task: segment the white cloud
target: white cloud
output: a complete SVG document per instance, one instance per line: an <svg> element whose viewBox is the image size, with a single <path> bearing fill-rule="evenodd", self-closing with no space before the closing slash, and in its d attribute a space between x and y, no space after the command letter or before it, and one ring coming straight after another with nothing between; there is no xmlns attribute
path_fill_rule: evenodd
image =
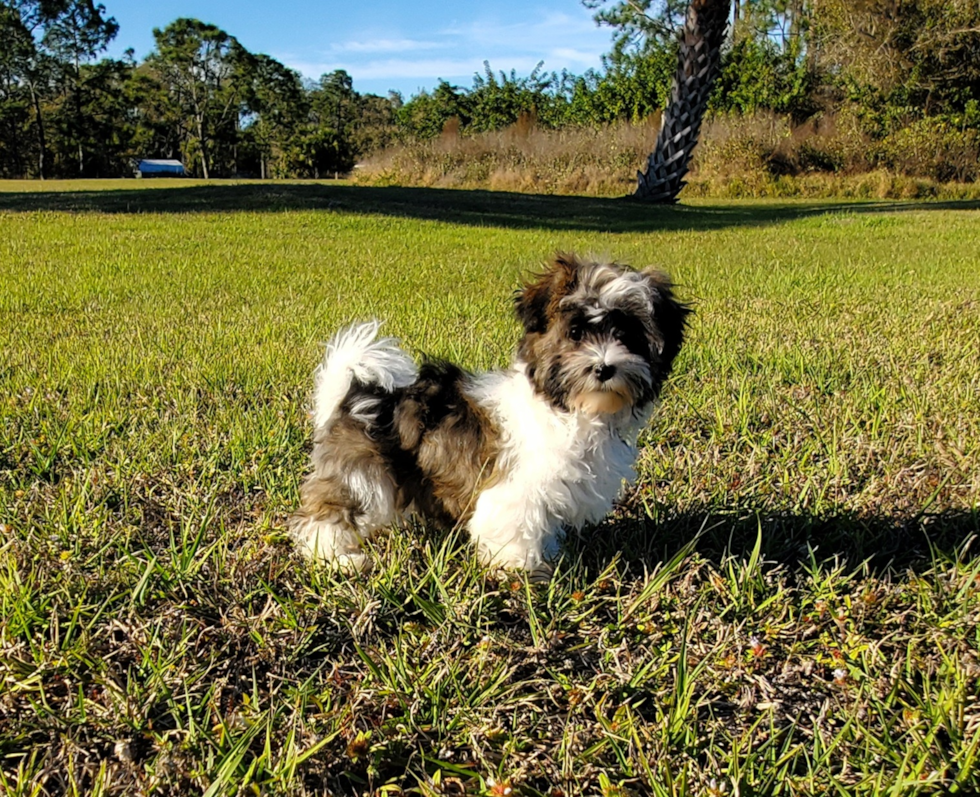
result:
<svg viewBox="0 0 980 797"><path fill-rule="evenodd" d="M598 55L594 50L586 50L563 47L553 49L550 53L546 62L556 63L560 63L570 67L580 65L593 66L597 66L601 56L601 50Z"/></svg>
<svg viewBox="0 0 980 797"><path fill-rule="evenodd" d="M442 43L409 39L378 39L362 41L350 41L332 45L330 49L333 52L364 53L405 52L436 49L448 47L448 43Z"/></svg>
<svg viewBox="0 0 980 797"><path fill-rule="evenodd" d="M475 57L468 59L412 59L394 58L363 61L353 65L348 62L335 61L303 62L292 61L289 65L307 76L316 76L338 69L345 69L356 79L364 80L422 78L433 84L440 78L450 80L469 79L473 74L484 70L482 58ZM519 72L528 72L535 67L540 58L524 57L513 57L506 60L506 70L515 69ZM491 66L497 71L504 68L491 60Z"/></svg>
<svg viewBox="0 0 980 797"><path fill-rule="evenodd" d="M516 22L502 23L494 19L480 18L439 32L465 41L470 45L486 45L511 49L524 49L529 48L540 51L543 46L587 46L595 52L596 57L609 47L609 33L599 29L589 17L576 17L560 12L549 12Z"/></svg>
<svg viewBox="0 0 980 797"><path fill-rule="evenodd" d="M600 66L602 54L609 50L611 41L609 29L598 29L585 8L578 15L532 8L525 9L520 20L504 19L487 14L439 29L426 31L423 36L413 36L414 31L385 30L385 35L372 38L371 31L360 31L347 40L320 50L276 56L311 79L340 68L345 69L353 78L360 91L369 83L368 90L381 91L391 88L411 92L421 87L433 87L440 78L467 87L474 73L484 73L483 61L488 61L495 72L516 70L517 74L528 74L542 60L547 71L567 69L578 73Z"/></svg>

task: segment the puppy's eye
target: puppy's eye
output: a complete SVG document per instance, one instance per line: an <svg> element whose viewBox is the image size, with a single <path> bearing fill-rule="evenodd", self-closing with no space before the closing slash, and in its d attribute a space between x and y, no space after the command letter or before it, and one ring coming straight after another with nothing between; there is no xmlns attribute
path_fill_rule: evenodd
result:
<svg viewBox="0 0 980 797"><path fill-rule="evenodd" d="M569 333L570 339L576 342L581 340L584 333L584 329L581 324L575 323L570 328Z"/></svg>

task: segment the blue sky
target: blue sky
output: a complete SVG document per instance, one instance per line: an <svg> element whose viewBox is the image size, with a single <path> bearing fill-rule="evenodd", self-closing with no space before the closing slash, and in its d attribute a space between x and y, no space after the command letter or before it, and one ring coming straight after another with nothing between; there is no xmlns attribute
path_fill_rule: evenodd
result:
<svg viewBox="0 0 980 797"><path fill-rule="evenodd" d="M345 1L283 0L274 3L243 0L178 0L154 3L143 0L100 0L121 27L107 54L116 57L131 47L140 60L153 49L152 30L185 15L222 27L251 51L269 54L311 79L338 68L347 69L357 91L384 94L390 89L400 90L407 98L422 88L431 89L440 78L469 88L474 72L483 71L483 60L488 60L495 71L516 69L519 74L528 74L541 59L547 71L567 69L577 74L600 66L600 56L611 48L611 30L597 27L590 12L577 0L507 0L492 3L378 0Z"/></svg>

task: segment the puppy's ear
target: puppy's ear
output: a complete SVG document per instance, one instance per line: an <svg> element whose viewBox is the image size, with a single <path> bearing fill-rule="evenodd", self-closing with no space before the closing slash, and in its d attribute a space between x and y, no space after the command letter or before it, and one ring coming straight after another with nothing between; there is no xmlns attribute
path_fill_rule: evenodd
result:
<svg viewBox="0 0 980 797"><path fill-rule="evenodd" d="M647 281L650 288L653 307L653 324L656 336L654 350L658 352L661 366L665 374L670 368L682 345L687 324L687 318L693 311L688 305L681 302L674 295L672 282L666 274L652 268L643 270L642 274Z"/></svg>
<svg viewBox="0 0 980 797"><path fill-rule="evenodd" d="M575 256L558 252L548 267L515 293L514 300L517 317L523 325L527 334L547 332L550 319L557 310L559 300L573 289L577 281L579 262Z"/></svg>
<svg viewBox="0 0 980 797"><path fill-rule="evenodd" d="M551 302L552 282L552 276L547 272L540 275L532 282L515 292L514 300L516 313L527 334L543 333L547 330L548 308Z"/></svg>

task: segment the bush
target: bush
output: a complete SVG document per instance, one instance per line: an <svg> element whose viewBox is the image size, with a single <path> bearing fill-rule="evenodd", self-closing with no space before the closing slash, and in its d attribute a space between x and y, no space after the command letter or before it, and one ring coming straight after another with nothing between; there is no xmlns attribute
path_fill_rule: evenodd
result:
<svg viewBox="0 0 980 797"><path fill-rule="evenodd" d="M768 39L761 40L742 38L724 55L723 68L711 100L711 109L721 112L751 114L766 110L789 115L796 121L808 120L818 109L815 99L816 76L795 48L781 49Z"/></svg>
<svg viewBox="0 0 980 797"><path fill-rule="evenodd" d="M924 177L943 182L975 182L980 176L980 136L974 128L955 128L947 118L926 117L915 121L883 139L878 146L878 158L881 165L888 169L909 176Z"/></svg>

